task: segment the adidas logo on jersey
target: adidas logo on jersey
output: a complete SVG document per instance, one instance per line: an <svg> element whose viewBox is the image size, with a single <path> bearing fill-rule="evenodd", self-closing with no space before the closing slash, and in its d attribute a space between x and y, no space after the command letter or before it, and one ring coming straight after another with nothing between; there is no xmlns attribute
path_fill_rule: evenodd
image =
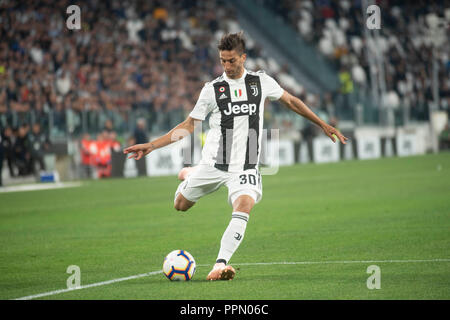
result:
<svg viewBox="0 0 450 320"><path fill-rule="evenodd" d="M230 101L228 104L228 109L224 111L225 116L226 115L232 115L230 114L239 115L252 115L256 113L257 105L252 103L252 104L243 103L241 104L236 104L232 105Z"/></svg>
<svg viewBox="0 0 450 320"><path fill-rule="evenodd" d="M227 97L225 93L221 93L223 94L218 98L221 99L226 99Z"/></svg>

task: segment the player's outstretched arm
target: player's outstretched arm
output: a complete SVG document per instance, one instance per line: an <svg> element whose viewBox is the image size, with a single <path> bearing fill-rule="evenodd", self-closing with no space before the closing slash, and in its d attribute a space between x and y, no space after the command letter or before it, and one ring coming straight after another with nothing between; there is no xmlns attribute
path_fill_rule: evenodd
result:
<svg viewBox="0 0 450 320"><path fill-rule="evenodd" d="M164 135L147 143L143 144L138 144L125 148L123 151L124 154L129 154L128 159L135 158L133 159L138 160L147 155L154 150L168 145L181 139L192 133L194 130L196 123L200 121L190 117L189 116L186 120L179 124L167 133Z"/></svg>
<svg viewBox="0 0 450 320"><path fill-rule="evenodd" d="M335 143L337 137L341 143L346 144L345 140L349 140L345 136L340 133L337 129L329 125L321 119L309 108L298 98L290 94L285 90L283 94L280 99L280 100L284 105L298 114L306 118L319 126L330 139Z"/></svg>

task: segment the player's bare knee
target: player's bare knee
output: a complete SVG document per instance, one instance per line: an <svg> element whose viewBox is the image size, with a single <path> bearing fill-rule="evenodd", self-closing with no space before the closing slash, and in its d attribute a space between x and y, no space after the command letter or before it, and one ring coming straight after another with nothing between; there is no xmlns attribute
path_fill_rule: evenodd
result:
<svg viewBox="0 0 450 320"><path fill-rule="evenodd" d="M178 211L187 211L187 206L183 204L183 202L177 199L174 204L174 208Z"/></svg>
<svg viewBox="0 0 450 320"><path fill-rule="evenodd" d="M186 199L180 194L179 194L175 201L174 206L174 208L178 211L186 211L194 205L195 203L190 201Z"/></svg>
<svg viewBox="0 0 450 320"><path fill-rule="evenodd" d="M255 201L251 196L245 195L240 195L233 203L233 211L235 211L244 212L249 214L253 207L255 203Z"/></svg>

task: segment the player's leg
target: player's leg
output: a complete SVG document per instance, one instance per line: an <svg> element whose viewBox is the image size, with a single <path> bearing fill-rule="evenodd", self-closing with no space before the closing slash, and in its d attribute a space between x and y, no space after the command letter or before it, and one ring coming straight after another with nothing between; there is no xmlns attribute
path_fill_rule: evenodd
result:
<svg viewBox="0 0 450 320"><path fill-rule="evenodd" d="M251 191L246 194L238 195L237 198L233 202L233 211L231 220L224 233L221 239L221 243L220 248L215 265L207 277L207 280L232 280L235 275L235 271L232 266L227 264L243 240L250 212L255 203L256 195L250 195Z"/></svg>
<svg viewBox="0 0 450 320"><path fill-rule="evenodd" d="M232 203L233 211L234 212L243 212L249 214L251 210L255 204L255 200L254 197L247 194L243 194L243 195L238 196L236 200Z"/></svg>
<svg viewBox="0 0 450 320"><path fill-rule="evenodd" d="M192 174L197 168L197 166L193 166L195 167L186 167L182 168L178 174L178 179L182 181L183 181L179 186L175 194L174 207L177 211L186 211L192 207L195 203L194 201L189 201L191 200L186 199L186 197L182 195L180 191L186 187L187 182L185 182L188 176Z"/></svg>
<svg viewBox="0 0 450 320"><path fill-rule="evenodd" d="M200 165L195 167L191 167L190 170L184 171L183 174L180 170L179 178L182 174L183 181L179 185L175 193L174 202L174 208L179 211L186 211L192 207L201 197L218 189L223 184L219 170L206 165Z"/></svg>
<svg viewBox="0 0 450 320"><path fill-rule="evenodd" d="M178 211L186 211L192 207L196 202L188 200L179 192L176 197L174 203L174 208Z"/></svg>
<svg viewBox="0 0 450 320"><path fill-rule="evenodd" d="M243 241L248 221L250 216L250 212L255 203L257 196L251 189L246 191L243 191L236 195L232 202L233 210L231 219L221 239L221 245L216 262L226 264L229 262L232 256L242 242Z"/></svg>
<svg viewBox="0 0 450 320"><path fill-rule="evenodd" d="M262 188L260 174L255 170L248 170L243 173L234 176L227 184L229 191L229 201L232 205L233 209L231 220L222 237L220 249L217 258L216 263L211 272L207 275L207 280L229 280L233 279L235 272L233 268L228 264L231 258L242 242L244 237L250 213L255 204L261 200L262 194Z"/></svg>

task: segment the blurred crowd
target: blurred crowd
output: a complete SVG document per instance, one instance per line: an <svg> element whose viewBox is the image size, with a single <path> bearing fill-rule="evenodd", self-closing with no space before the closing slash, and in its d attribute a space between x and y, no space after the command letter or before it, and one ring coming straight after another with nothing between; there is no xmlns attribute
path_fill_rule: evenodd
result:
<svg viewBox="0 0 450 320"><path fill-rule="evenodd" d="M411 106L411 117L416 120L428 120L428 107L436 102L433 93L433 62L436 62L439 69L437 78L439 91L439 105L435 108L450 112L450 44L449 40L450 7L448 2L443 0L431 1L394 1L382 0L373 2L380 8L381 23L378 40L365 40L366 22L367 15L363 12L362 1L342 0L262 0L262 2L280 15L310 43L314 45L320 52L331 59L340 70L340 76L344 92L352 89L352 82L367 88L371 80L371 65L368 58L365 47L369 47L373 53L379 49L385 62L386 94L383 98L386 105L395 108L405 104ZM373 3L367 0L367 4Z"/></svg>
<svg viewBox="0 0 450 320"><path fill-rule="evenodd" d="M154 1L93 1L81 0L76 3L81 8L81 30L69 30L66 25L68 1L35 0L21 1L0 1L0 113L0 130L11 177L34 173L36 160L43 168L43 161L32 152L30 138L34 136L29 128L39 127L46 136L80 136L81 161L86 176L110 176L111 150L117 149L116 132L127 133L134 131L127 143L143 141L149 132L156 134L169 129L184 119L194 105L200 90L205 82L209 81L223 72L217 57L217 42L225 31L236 32L241 30L235 19L232 10L221 0L210 1L176 0ZM249 38L249 63L258 68L267 60Z"/></svg>
<svg viewBox="0 0 450 320"><path fill-rule="evenodd" d="M145 115L149 129L155 132L165 131L181 121L193 107L204 83L223 73L217 56L217 42L225 31L236 32L241 30L230 7L223 0L205 1L181 0L147 1L143 0L123 1L93 1L81 0L76 3L81 8L81 30L69 30L66 26L66 9L72 2L65 0L60 1L42 0L13 1L5 0L0 3L0 124L18 126L27 123L39 122L43 128L78 135L95 127L99 132L107 120L111 120L116 130L130 129L130 110ZM249 38L249 68L258 68L268 63L258 46ZM285 78L292 82L286 71Z"/></svg>
<svg viewBox="0 0 450 320"><path fill-rule="evenodd" d="M203 32L215 17L214 8L198 8L193 1L139 1L133 2L111 1L78 1L82 14L80 31L69 30L66 26L64 13L71 3L67 1L2 1L0 35L2 39L0 51L1 78L0 113L8 115L8 111L16 111L22 114L32 110L37 114L36 121L45 121L47 117L38 117L43 111L51 109L54 114L54 127L64 125L66 108L78 113L84 110L112 110L123 118L127 116L126 111L135 108L147 108L154 114L183 110L193 105L195 92L202 86L202 76L205 70L211 71L212 65L206 49L211 34ZM184 29L190 29L191 35L182 34ZM155 121L168 120L159 118ZM194 52L187 47L195 48ZM167 14L170 7L171 15Z"/></svg>
<svg viewBox="0 0 450 320"><path fill-rule="evenodd" d="M217 58L216 42L225 31L236 32L241 30L235 16L235 11L222 0L205 1L185 0L146 1L142 0L124 1L78 1L77 5L81 8L81 30L69 30L66 26L66 10L71 1L32 0L20 1L4 0L0 5L0 126L40 123L44 131L51 129L79 134L94 126L99 132L109 118L116 129L129 128L130 110L144 111L149 129L155 132L165 131L181 121L192 108L204 82L223 73ZM402 0L392 6L386 1L376 1L381 8L382 25L379 44L386 62L386 85L388 102L395 105L405 102L409 103L418 117L425 117L427 104L433 100L432 85L433 36L439 38L435 33L430 33L430 26L441 18L450 19L450 9L444 6L444 1L409 3ZM259 0L282 16L304 37L339 66L343 93L352 91L353 82L366 87L370 82L370 65L365 54L364 25L361 1ZM247 35L249 56L246 66L250 69L264 69L273 76L286 88L313 105L318 103L324 111L334 97L305 95L302 87L289 73L286 66L279 66L274 59L265 57L262 48ZM441 109L449 110L449 41L444 41L436 50L435 58L439 65L439 92ZM82 112L89 113L83 118Z"/></svg>

